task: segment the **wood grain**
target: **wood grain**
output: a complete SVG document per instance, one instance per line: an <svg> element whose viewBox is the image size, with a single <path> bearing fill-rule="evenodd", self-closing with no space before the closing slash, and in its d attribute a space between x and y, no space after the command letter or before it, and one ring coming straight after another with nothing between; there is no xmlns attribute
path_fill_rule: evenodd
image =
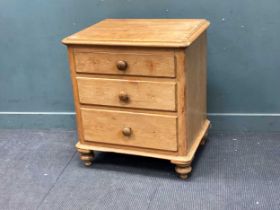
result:
<svg viewBox="0 0 280 210"><path fill-rule="evenodd" d="M186 155L187 153L187 133L188 131L186 121L186 108L185 104L186 92L186 87L185 68L185 64L186 58L184 49L176 49L175 53L176 59L176 70L177 78L176 76L177 86L177 105L178 125L178 149L178 154L181 155Z"/></svg>
<svg viewBox="0 0 280 210"><path fill-rule="evenodd" d="M141 147L172 151L177 151L177 116L160 115L117 111L106 110L90 109L81 108L82 121L84 130L84 137L85 141L108 143L120 145L126 145L134 147ZM122 132L124 128L131 128L132 132L132 136L125 136Z"/></svg>
<svg viewBox="0 0 280 210"><path fill-rule="evenodd" d="M83 127L81 122L80 105L79 101L78 88L77 84L75 66L73 49L70 45L68 48L68 55L70 71L71 78L72 82L72 86L74 101L76 116L76 121L78 140L82 143L84 143L83 134Z"/></svg>
<svg viewBox="0 0 280 210"><path fill-rule="evenodd" d="M175 77L174 58L174 51L171 51L160 54L161 53L154 53L147 51L141 55L141 53L135 54L125 49L121 49L117 52L98 52L87 50L82 51L81 49L77 52L75 52L76 71L80 73L110 74L125 75L133 75L161 77ZM119 70L116 64L120 61L127 63L127 68L124 70Z"/></svg>
<svg viewBox="0 0 280 210"><path fill-rule="evenodd" d="M63 40L63 44L76 44L99 45L133 46L164 47L187 47L209 26L209 22L204 19L106 19L75 34L68 37Z"/></svg>
<svg viewBox="0 0 280 210"><path fill-rule="evenodd" d="M201 130L199 134L195 140L187 155L180 155L176 152L143 148L134 147L117 145L113 144L105 144L94 142L89 142L83 143L79 142L76 144L76 148L81 149L98 151L109 152L124 154L135 155L143 156L148 157L152 157L156 158L169 160L174 164L182 163L190 165L199 146L202 139L207 131L209 127L209 121L207 120Z"/></svg>
<svg viewBox="0 0 280 210"><path fill-rule="evenodd" d="M201 19L196 20L190 19L173 19L165 20L123 19L113 20L109 19L101 22L67 38L63 42L68 45L68 50L77 119L79 141L76 146L81 154L81 159L88 165L92 164L94 150L152 157L170 160L176 166L175 170L181 178L185 179L191 171L191 163L198 148L203 142L210 124L206 117L207 67L207 41L206 30L209 25L208 21Z"/></svg>
<svg viewBox="0 0 280 210"><path fill-rule="evenodd" d="M186 72L186 98L185 98L187 125L188 134L188 138L187 144L188 150L190 149L202 127L207 119L206 110L207 84L206 63L206 49L207 45L206 40L206 33L203 33L190 47L186 49L186 66L185 64Z"/></svg>
<svg viewBox="0 0 280 210"><path fill-rule="evenodd" d="M81 77L77 77L77 82L79 94L79 99L81 103L86 104L95 104L112 106L116 106L138 108L175 111L176 109L176 100L175 96L176 92L176 82L166 82L135 80L107 79ZM123 101L119 99L120 94L125 94L129 97L129 101Z"/></svg>

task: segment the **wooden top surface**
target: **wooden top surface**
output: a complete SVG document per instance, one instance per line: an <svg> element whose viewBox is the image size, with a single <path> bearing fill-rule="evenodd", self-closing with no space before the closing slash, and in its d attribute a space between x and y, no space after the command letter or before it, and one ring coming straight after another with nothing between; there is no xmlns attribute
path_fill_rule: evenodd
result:
<svg viewBox="0 0 280 210"><path fill-rule="evenodd" d="M63 44L79 44L98 45L121 46L140 46L163 47L188 47L201 33L207 29L210 23L204 19L106 19L81 31L63 39Z"/></svg>

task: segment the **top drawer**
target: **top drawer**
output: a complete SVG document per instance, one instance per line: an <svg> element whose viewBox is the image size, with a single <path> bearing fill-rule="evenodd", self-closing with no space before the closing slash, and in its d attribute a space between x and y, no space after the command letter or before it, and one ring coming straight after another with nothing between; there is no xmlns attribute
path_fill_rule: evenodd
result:
<svg viewBox="0 0 280 210"><path fill-rule="evenodd" d="M81 73L109 74L118 75L127 75L159 77L175 77L175 59L173 50L165 50L161 49L157 50L145 50L141 49L137 50L131 50L122 48L118 49L104 49L104 50L96 48L74 48L74 56L76 68L76 72Z"/></svg>

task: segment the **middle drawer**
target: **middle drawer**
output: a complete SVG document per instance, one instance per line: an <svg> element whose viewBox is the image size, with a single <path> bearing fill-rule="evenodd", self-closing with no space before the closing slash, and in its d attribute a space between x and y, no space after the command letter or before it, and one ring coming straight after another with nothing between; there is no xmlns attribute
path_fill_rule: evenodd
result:
<svg viewBox="0 0 280 210"><path fill-rule="evenodd" d="M138 108L172 111L176 111L176 82L162 82L137 80L115 79L94 78L82 77L77 77L77 81L79 97L80 103L85 104L102 105L123 107Z"/></svg>

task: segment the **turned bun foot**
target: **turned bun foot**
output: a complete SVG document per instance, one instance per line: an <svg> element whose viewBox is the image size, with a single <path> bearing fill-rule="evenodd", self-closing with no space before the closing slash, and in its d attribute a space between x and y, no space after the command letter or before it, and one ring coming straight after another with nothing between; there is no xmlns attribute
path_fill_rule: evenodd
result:
<svg viewBox="0 0 280 210"><path fill-rule="evenodd" d="M186 179L188 178L188 174L192 171L192 166L191 168L190 163L184 163L171 161L174 165L175 163L175 170L178 176L182 179Z"/></svg>
<svg viewBox="0 0 280 210"><path fill-rule="evenodd" d="M84 165L88 167L92 165L94 157L94 152L90 150L78 149L78 151L80 154L80 158L84 163Z"/></svg>
<svg viewBox="0 0 280 210"><path fill-rule="evenodd" d="M182 165L180 164L181 165L176 165L175 168L175 170L178 175L181 179L186 179L188 178L188 174L190 173L192 169L191 167L186 165Z"/></svg>

